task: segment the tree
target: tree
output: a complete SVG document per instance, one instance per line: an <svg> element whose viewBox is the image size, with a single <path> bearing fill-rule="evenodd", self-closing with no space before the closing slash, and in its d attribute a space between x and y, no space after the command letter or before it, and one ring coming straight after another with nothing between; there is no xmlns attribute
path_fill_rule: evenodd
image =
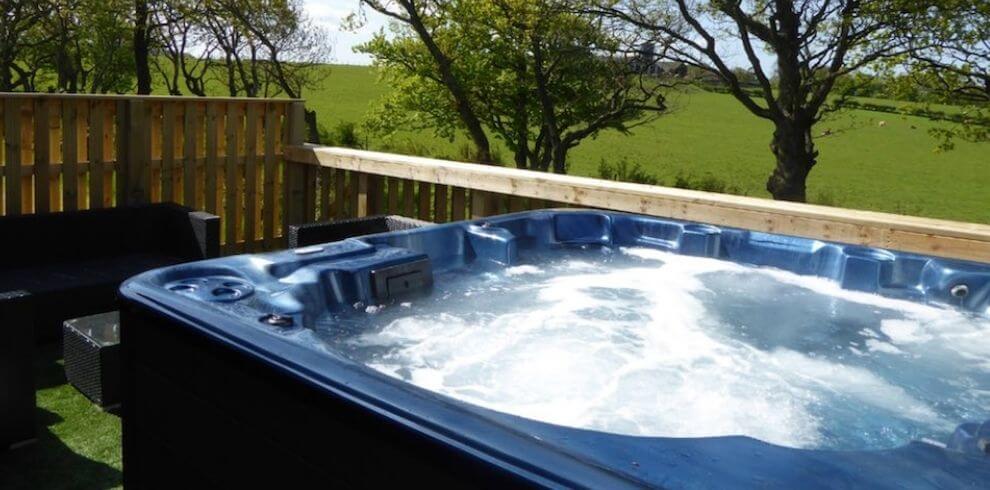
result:
<svg viewBox="0 0 990 490"><path fill-rule="evenodd" d="M818 160L811 129L829 109L828 100L837 79L882 58L907 53L906 43L891 34L903 19L899 2L847 0L619 0L600 4L596 11L634 27L651 32L672 45L667 51L669 58L714 74L749 112L774 124L770 147L776 165L765 186L776 200L806 201L806 179ZM733 49L742 53L759 86L759 95L750 95L727 61L727 53ZM764 66L761 50L773 57L773 72Z"/></svg>
<svg viewBox="0 0 990 490"><path fill-rule="evenodd" d="M326 31L312 22L305 13L303 4L297 0L282 1L256 0L218 0L244 33L251 47L252 59L252 68L260 67L264 75L263 94L269 97L283 94L292 98L302 98L305 89L319 86L329 73L321 65L328 62L331 54L330 43ZM308 130L308 141L319 142L317 118L315 111L307 109L305 118Z"/></svg>
<svg viewBox="0 0 990 490"><path fill-rule="evenodd" d="M912 45L906 64L909 76L903 81L926 91L938 102L960 105L968 116L960 125L938 128L934 133L943 139L941 147L951 148L956 137L972 141L990 141L990 2L983 0L940 0L917 12L917 18L898 32L898 36Z"/></svg>
<svg viewBox="0 0 990 490"><path fill-rule="evenodd" d="M206 87L216 63L214 59L218 45L202 24L203 9L201 0L173 0L161 4L160 8L156 9L153 16L154 28L152 35L155 56L152 57L152 64L164 82L170 95L182 95L184 86L189 93L199 96L206 96Z"/></svg>
<svg viewBox="0 0 990 490"><path fill-rule="evenodd" d="M36 2L21 0L0 0L0 60L0 91L12 91L19 88L23 90L34 90L33 79L38 68L18 62L27 58L27 51L44 42L37 28L37 23L43 19L47 14L41 2Z"/></svg>
<svg viewBox="0 0 990 490"><path fill-rule="evenodd" d="M490 144L487 134L467 92L465 85L461 78L467 74L459 72L448 52L449 46L442 46L435 37L435 32L444 26L452 12L456 11L455 3L442 0L360 0L363 4L384 15L403 24L417 36L433 64L432 78L444 87L452 100L454 108L476 149L477 160L482 163L493 163ZM384 40L380 35L378 41Z"/></svg>
<svg viewBox="0 0 990 490"><path fill-rule="evenodd" d="M129 45L125 40L130 29L125 0L49 0L44 7L48 13L39 25L48 41L36 47L39 56L32 62L47 71L55 74L53 89L61 92L74 93L84 92L97 93L128 91L132 83L133 65Z"/></svg>
<svg viewBox="0 0 990 490"><path fill-rule="evenodd" d="M654 59L644 64L637 41L614 36L600 18L575 12L570 1L462 0L443 4L443 10L419 16L431 40L446 61L449 77L419 32L400 23L392 36L381 33L360 49L371 54L396 88L377 115L377 127L387 130L418 126L431 127L444 136L451 136L455 130L466 129L474 141L488 142L489 132L500 139L512 151L516 167L566 173L568 151L607 128L624 131L650 120L663 109L662 83L646 76ZM474 136L470 124L476 123L479 136ZM453 90L449 79L458 83Z"/></svg>

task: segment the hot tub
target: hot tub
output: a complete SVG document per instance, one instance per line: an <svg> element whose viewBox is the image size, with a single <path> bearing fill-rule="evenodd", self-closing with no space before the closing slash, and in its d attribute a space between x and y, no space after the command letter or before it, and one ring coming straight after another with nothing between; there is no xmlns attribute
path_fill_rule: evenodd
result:
<svg viewBox="0 0 990 490"><path fill-rule="evenodd" d="M580 487L867 487L872 488L987 487L990 473L990 269L989 265L620 213L566 210L529 212L376 235L281 252L237 256L157 269L123 284L122 343L125 368L123 416L125 485L133 488L183 485L382 486L434 485Z"/></svg>

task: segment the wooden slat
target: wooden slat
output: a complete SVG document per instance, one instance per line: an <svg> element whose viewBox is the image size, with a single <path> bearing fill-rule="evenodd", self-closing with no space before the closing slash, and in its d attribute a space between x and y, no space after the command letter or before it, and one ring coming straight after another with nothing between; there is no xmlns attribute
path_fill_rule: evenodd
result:
<svg viewBox="0 0 990 490"><path fill-rule="evenodd" d="M411 218L416 217L415 200L415 182L411 180L403 180L403 216Z"/></svg>
<svg viewBox="0 0 990 490"><path fill-rule="evenodd" d="M32 162L34 158L34 147L31 143L34 139L33 108L30 104L24 104L21 108L20 120L21 136L21 151L20 162ZM21 208L21 213L30 213L34 212L34 207L33 176L31 172L26 172L22 169L20 182Z"/></svg>
<svg viewBox="0 0 990 490"><path fill-rule="evenodd" d="M283 236L288 236L288 229L290 225L303 223L307 217L306 204L308 196L305 186L307 178L305 165L286 163L284 170L283 184L282 188L283 196L281 201L284 207L284 216L282 224ZM289 104L288 111L285 116L286 121L283 126L284 138L293 145L302 144L305 140L305 105L299 102Z"/></svg>
<svg viewBox="0 0 990 490"><path fill-rule="evenodd" d="M257 244L257 248L252 249L258 251L262 250L264 236L263 219L263 211L264 203L262 200L264 192L264 153L265 149L264 132L265 103L259 103L256 107L253 118L254 122L254 131L250 134L254 141L254 145L255 149L253 158L256 166L255 177L251 184L254 186L255 201L253 216L255 232L251 241Z"/></svg>
<svg viewBox="0 0 990 490"><path fill-rule="evenodd" d="M275 223L277 207L275 198L277 162L275 155L275 148L279 133L277 120L279 116L274 105L269 103L266 107L264 129L264 170L263 201L265 208L264 219L264 245L266 250L274 249L275 244Z"/></svg>
<svg viewBox="0 0 990 490"><path fill-rule="evenodd" d="M150 128L150 149L151 161L161 161L163 154L163 119L164 105L168 105L169 101L152 101L146 105L150 106L148 123ZM162 179L163 169L161 165L153 166L149 164L150 182L148 189L149 200L154 203L161 202L163 197L162 190L163 190Z"/></svg>
<svg viewBox="0 0 990 490"><path fill-rule="evenodd" d="M328 168L319 168L319 196L320 206L319 221L326 221L331 219L332 199L332 178L333 170Z"/></svg>
<svg viewBox="0 0 990 490"><path fill-rule="evenodd" d="M88 207L88 188L87 184L89 175L88 172L89 152L88 143L88 116L89 112L88 101L74 101L77 107L77 111L75 121L76 128L77 164L78 173L77 178L76 192L78 207L83 208Z"/></svg>
<svg viewBox="0 0 990 490"><path fill-rule="evenodd" d="M334 170L334 216L338 219L343 219L347 217L348 213L347 209L346 182L347 173L343 170Z"/></svg>
<svg viewBox="0 0 990 490"><path fill-rule="evenodd" d="M89 148L88 185L89 209L96 209L104 207L104 175L105 141L104 137L105 107L103 101L96 101L90 106L89 117L88 144Z"/></svg>
<svg viewBox="0 0 990 490"><path fill-rule="evenodd" d="M418 211L417 215L420 220L431 221L431 186L429 182L421 181L418 184Z"/></svg>
<svg viewBox="0 0 990 490"><path fill-rule="evenodd" d="M400 180L394 177L387 179L387 189L388 195L387 212L390 214L402 214L399 207L400 191Z"/></svg>
<svg viewBox="0 0 990 490"><path fill-rule="evenodd" d="M510 196L508 205L509 209L508 208L509 212L520 212L526 210L527 204L526 199L521 197L515 196Z"/></svg>
<svg viewBox="0 0 990 490"><path fill-rule="evenodd" d="M451 208L452 206L451 217L451 221L459 221L464 220L466 216L465 211L466 211L465 190L463 187L453 187L451 199Z"/></svg>
<svg viewBox="0 0 990 490"><path fill-rule="evenodd" d="M6 215L6 192L5 188L6 160L6 149L5 144L0 144L0 215ZM4 101L0 99L0 140L4 140L5 131Z"/></svg>
<svg viewBox="0 0 990 490"><path fill-rule="evenodd" d="M23 103L21 99L9 98L4 101L4 125L5 163L4 167L5 183L5 215L20 215L22 210L21 201L21 159L22 155L21 140L21 108Z"/></svg>
<svg viewBox="0 0 990 490"><path fill-rule="evenodd" d="M161 157L162 161L161 172L161 184L162 186L161 197L162 201L176 202L175 194L173 173L176 167L175 158L175 152L176 130L175 124L176 118L176 104L172 103L165 103L162 105L161 138Z"/></svg>
<svg viewBox="0 0 990 490"><path fill-rule="evenodd" d="M53 177L50 166L51 165L50 120L50 111L51 101L41 99L34 102L34 144L35 148L34 155L34 167L33 172L35 176L35 212L44 213L51 211L51 192L50 187Z"/></svg>
<svg viewBox="0 0 990 490"><path fill-rule="evenodd" d="M360 172L350 172L351 186L351 198L350 209L351 217L363 217L367 215L367 175Z"/></svg>
<svg viewBox="0 0 990 490"><path fill-rule="evenodd" d="M470 215L472 219L482 218L491 215L490 206L490 193L477 189L471 189L471 196Z"/></svg>
<svg viewBox="0 0 990 490"><path fill-rule="evenodd" d="M305 223L314 222L316 214L317 185L317 172L318 168L313 166L303 166L304 174L304 178L303 187L304 191L303 212L303 217Z"/></svg>
<svg viewBox="0 0 990 490"><path fill-rule="evenodd" d="M239 143L238 138L239 106L235 103L229 103L226 107L225 138L225 189L223 221L225 230L225 242L229 250L233 249L238 240L238 231L241 226L241 211L238 205L238 190L240 186L240 174L237 160Z"/></svg>
<svg viewBox="0 0 990 490"><path fill-rule="evenodd" d="M126 132L128 141L131 143L125 164L130 170L126 184L128 188L126 204L138 204L150 202L153 197L152 173L150 167L152 155L152 139L151 124L153 115L151 107L142 100L130 100L129 118L130 126Z"/></svg>
<svg viewBox="0 0 990 490"><path fill-rule="evenodd" d="M199 118L199 104L193 103L187 103L183 117L183 173L182 177L183 187L183 203L187 206L197 208L197 189L196 185L197 177L196 167L197 153L197 143L199 136L199 132L197 127Z"/></svg>
<svg viewBox="0 0 990 490"><path fill-rule="evenodd" d="M104 109L102 138L103 142L103 154L104 170L102 174L103 188L103 207L110 207L115 205L114 179L117 174L114 169L117 165L108 165L108 162L112 162L118 160L115 150L116 141L118 136L114 128L114 121L117 116L116 109L116 102L103 101L99 103Z"/></svg>
<svg viewBox="0 0 990 490"><path fill-rule="evenodd" d="M245 152L244 219L244 238L246 251L253 251L250 247L256 238L257 216L257 196L258 179L257 156L258 149L257 140L257 132L258 104L252 103L246 106L244 142Z"/></svg>
<svg viewBox="0 0 990 490"><path fill-rule="evenodd" d="M62 209L68 211L78 210L78 179L79 175L78 164L78 153L77 136L78 128L76 119L78 108L76 103L65 101L62 107L62 163Z"/></svg>
<svg viewBox="0 0 990 490"><path fill-rule="evenodd" d="M376 175L368 175L368 215L374 215L383 214L385 205L384 200L384 192L383 177Z"/></svg>
<svg viewBox="0 0 990 490"><path fill-rule="evenodd" d="M126 162L130 160L129 153L131 145L130 140L133 136L127 132L130 127L130 116L129 112L131 107L129 102L123 100L119 100L114 103L115 109L115 136L114 144L116 148L116 160L121 163L117 167L115 179L114 200L118 206L126 205L127 201L128 184L129 176L129 167Z"/></svg>
<svg viewBox="0 0 990 490"><path fill-rule="evenodd" d="M447 208L448 204L447 197L447 186L443 185L436 185L434 188L434 221L437 223L443 223L448 221L447 214Z"/></svg>
<svg viewBox="0 0 990 490"><path fill-rule="evenodd" d="M206 107L205 130L204 136L205 140L204 144L206 159L204 198L206 212L217 214L219 200L218 187L219 146L220 132L219 121L221 117L220 110L221 106L216 103L209 102Z"/></svg>

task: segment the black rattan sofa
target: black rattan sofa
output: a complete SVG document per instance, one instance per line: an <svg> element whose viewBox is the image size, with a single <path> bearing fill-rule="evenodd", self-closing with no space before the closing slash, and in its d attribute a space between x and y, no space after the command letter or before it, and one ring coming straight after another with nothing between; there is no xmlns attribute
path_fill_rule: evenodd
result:
<svg viewBox="0 0 990 490"><path fill-rule="evenodd" d="M63 320L117 309L116 292L122 281L141 272L157 267L219 256L219 217L173 204L152 204L140 206L45 214L0 217L0 370L0 451L33 438L34 390L32 364L32 352L35 343L58 342Z"/></svg>
<svg viewBox="0 0 990 490"><path fill-rule="evenodd" d="M305 224L301 225L293 225L289 227L288 244L289 248L295 248L338 241L348 238L385 232L412 229L433 224L429 222L396 215L377 215L373 216Z"/></svg>

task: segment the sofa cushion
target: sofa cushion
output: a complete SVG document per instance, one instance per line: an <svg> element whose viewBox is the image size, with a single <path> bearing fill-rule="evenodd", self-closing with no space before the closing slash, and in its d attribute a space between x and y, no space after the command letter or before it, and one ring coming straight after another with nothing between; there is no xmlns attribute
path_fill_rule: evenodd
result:
<svg viewBox="0 0 990 490"><path fill-rule="evenodd" d="M45 293L108 284L118 285L125 279L151 269L181 263L182 259L163 255L151 254L127 254L122 256L100 258L71 262L46 264L6 270L0 277L0 291L15 290L25 290L37 296Z"/></svg>
<svg viewBox="0 0 990 490"><path fill-rule="evenodd" d="M154 268L181 263L182 259L164 255L146 254L129 254L116 257L93 259L78 262L49 264L10 270L0 274L0 291L24 290L30 293L34 312L36 340L45 343L59 340L60 325L64 320L117 309L116 296L120 283L135 275Z"/></svg>

